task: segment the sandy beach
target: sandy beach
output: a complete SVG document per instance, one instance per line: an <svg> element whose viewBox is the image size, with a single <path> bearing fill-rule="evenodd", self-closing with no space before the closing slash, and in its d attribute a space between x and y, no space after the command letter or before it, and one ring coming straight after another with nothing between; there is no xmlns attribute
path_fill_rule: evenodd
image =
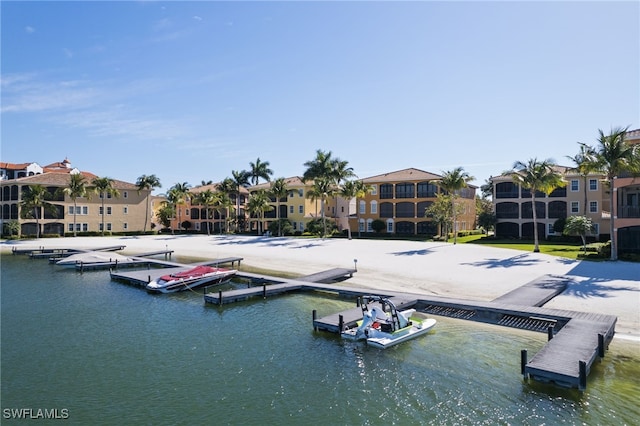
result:
<svg viewBox="0 0 640 426"><path fill-rule="evenodd" d="M201 258L244 257L242 265L303 275L337 267L357 268L357 273L346 281L345 285L488 301L546 274L567 275L573 279L573 284L562 294L547 303L544 307L617 315L616 338L640 341L640 264L627 262L598 262L576 261L543 254L468 244L404 241L379 241L352 239L310 239L246 236L158 235L137 237L86 237L16 241L2 241L0 245L3 255L10 253L12 247L36 248L40 247L51 248L71 247L88 249L121 244L126 247L122 253L131 254L164 249L175 250L174 255Z"/></svg>

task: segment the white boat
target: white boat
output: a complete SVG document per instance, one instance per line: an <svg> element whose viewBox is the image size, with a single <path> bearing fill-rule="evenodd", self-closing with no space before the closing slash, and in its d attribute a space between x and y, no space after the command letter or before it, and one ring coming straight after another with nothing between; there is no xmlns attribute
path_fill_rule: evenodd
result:
<svg viewBox="0 0 640 426"><path fill-rule="evenodd" d="M88 251L71 255L55 262L56 265L64 267L75 267L81 265L89 266L94 265L111 264L115 265L117 264L121 265L134 262L135 260L120 254L111 252L92 251Z"/></svg>
<svg viewBox="0 0 640 426"><path fill-rule="evenodd" d="M148 283L146 288L149 292L160 293L170 293L190 289L194 289L206 285L220 284L229 281L237 272L238 270L200 265L190 270L164 275Z"/></svg>
<svg viewBox="0 0 640 426"><path fill-rule="evenodd" d="M365 340L368 345L383 349L393 346L425 334L436 325L436 319L422 317L413 309L398 311L393 303L387 298L376 296L366 296L362 302L363 319L357 322L357 326L342 331L341 336L346 339L353 340ZM371 302L378 302L380 305L369 306Z"/></svg>

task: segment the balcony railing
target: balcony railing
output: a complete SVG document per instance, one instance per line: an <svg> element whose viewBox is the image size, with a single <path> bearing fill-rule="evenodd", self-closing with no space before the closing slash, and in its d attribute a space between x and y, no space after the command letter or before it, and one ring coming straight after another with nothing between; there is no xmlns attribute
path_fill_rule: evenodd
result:
<svg viewBox="0 0 640 426"><path fill-rule="evenodd" d="M621 218L640 218L640 206L622 206L620 207L619 208L618 214L617 216Z"/></svg>

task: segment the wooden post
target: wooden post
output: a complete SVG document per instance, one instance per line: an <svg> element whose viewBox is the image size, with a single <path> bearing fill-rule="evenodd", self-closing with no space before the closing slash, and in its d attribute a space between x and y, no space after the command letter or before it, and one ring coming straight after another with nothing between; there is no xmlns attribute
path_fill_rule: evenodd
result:
<svg viewBox="0 0 640 426"><path fill-rule="evenodd" d="M356 301L356 306L359 307L361 306L361 297L359 296L357 296Z"/></svg>
<svg viewBox="0 0 640 426"><path fill-rule="evenodd" d="M584 361L579 361L579 390L583 391L584 390L586 389L586 375L587 377L586 370L586 362Z"/></svg>
<svg viewBox="0 0 640 426"><path fill-rule="evenodd" d="M312 319L313 323L314 331L317 331L317 328L315 323L317 316L317 311L314 309L312 312Z"/></svg>
<svg viewBox="0 0 640 426"><path fill-rule="evenodd" d="M600 333L598 335L598 354L600 358L604 358L605 354L605 348L604 339L604 335Z"/></svg>
<svg viewBox="0 0 640 426"><path fill-rule="evenodd" d="M553 332L554 326L551 326L551 325L547 327L548 341L552 340L554 336Z"/></svg>
<svg viewBox="0 0 640 426"><path fill-rule="evenodd" d="M266 284L263 284L263 298L266 299Z"/></svg>
<svg viewBox="0 0 640 426"><path fill-rule="evenodd" d="M220 307L222 304L222 292L223 291L219 290L218 294L219 302Z"/></svg>
<svg viewBox="0 0 640 426"><path fill-rule="evenodd" d="M151 282L151 278L149 274L148 277L147 285L148 284Z"/></svg>
<svg viewBox="0 0 640 426"><path fill-rule="evenodd" d="M528 375L525 373L525 369L527 362L527 350L525 349L523 350L521 350L521 374L525 377L523 378L528 379Z"/></svg>
<svg viewBox="0 0 640 426"><path fill-rule="evenodd" d="M344 328L344 322L343 315L339 315L339 333L343 333L342 332Z"/></svg>

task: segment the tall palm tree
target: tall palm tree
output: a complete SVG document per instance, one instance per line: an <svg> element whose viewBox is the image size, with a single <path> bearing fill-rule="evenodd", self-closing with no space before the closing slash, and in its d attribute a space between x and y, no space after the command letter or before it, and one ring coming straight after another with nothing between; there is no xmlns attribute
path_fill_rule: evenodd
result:
<svg viewBox="0 0 640 426"><path fill-rule="evenodd" d="M256 163L250 162L250 166L249 177L250 181L253 185L257 185L259 183L259 179L262 178L266 181L270 181L271 174L273 176L273 171L269 167L269 162L261 162L260 158L257 158Z"/></svg>
<svg viewBox="0 0 640 426"><path fill-rule="evenodd" d="M583 214L586 215L588 203L587 188L587 178L590 173L596 170L596 165L595 152L593 148L585 144L580 143L580 151L574 156L568 156L566 157L574 163L574 167L569 169L576 172L582 177L583 183Z"/></svg>
<svg viewBox="0 0 640 426"><path fill-rule="evenodd" d="M177 212L178 226L178 230L181 230L182 226L181 215L181 211L180 206L186 202L190 195L189 188L190 190L190 185L186 182L174 184L169 190L167 195L167 199L174 205Z"/></svg>
<svg viewBox="0 0 640 426"><path fill-rule="evenodd" d="M454 244L457 244L457 222L456 217L457 210L455 202L460 190L467 187L470 182L475 179L474 177L469 175L462 167L458 167L453 170L445 172L440 180L437 181L438 185L449 193L451 197L452 207L453 230L454 238Z"/></svg>
<svg viewBox="0 0 640 426"><path fill-rule="evenodd" d="M325 201L328 197L332 197L335 192L335 187L333 183L330 179L326 178L319 177L314 179L312 188L307 192L307 197L313 200L321 199L321 215L323 226L323 238L327 235L326 229L325 206Z"/></svg>
<svg viewBox="0 0 640 426"><path fill-rule="evenodd" d="M220 200L219 207L226 209L225 219L224 221L225 227L224 225L225 232L229 232L229 219L231 216L231 209L233 208L233 204L230 198L231 194L235 193L236 189L236 185L233 179L227 177L216 187L221 194Z"/></svg>
<svg viewBox="0 0 640 426"><path fill-rule="evenodd" d="M526 163L519 161L515 162L513 166L514 170L508 173L514 182L523 188L530 190L532 199L532 207L534 234L534 252L539 252L539 241L537 229L536 198L535 200L536 192L541 192L548 196L555 189L566 185L561 173L554 170L555 163L550 159L539 161L535 157Z"/></svg>
<svg viewBox="0 0 640 426"><path fill-rule="evenodd" d="M87 185L88 183L86 179L82 174L78 173L70 174L69 182L66 187L63 188L62 191L65 195L72 199L74 208L73 217L74 217L73 228L73 234L75 238L77 235L76 225L77 221L77 199L80 198L88 197L88 193L89 193Z"/></svg>
<svg viewBox="0 0 640 426"><path fill-rule="evenodd" d="M610 216L611 254L611 260L617 260L617 239L615 233L615 228L614 219L617 214L617 207L614 198L614 179L626 172L640 172L640 145L630 145L624 138L628 128L617 127L612 129L608 135L605 135L603 131L599 129L598 145L595 149L596 169L604 174L608 181L610 189L610 206L611 211Z"/></svg>
<svg viewBox="0 0 640 426"><path fill-rule="evenodd" d="M153 174L149 175L144 175L144 174L138 178L136 183L138 194L143 190L148 191L146 199L146 209L143 233L146 233L146 229L149 216L150 200L151 190L162 187L159 178Z"/></svg>
<svg viewBox="0 0 640 426"><path fill-rule="evenodd" d="M241 219L245 219L240 217L240 191L241 187L245 187L249 185L249 180L251 175L250 172L244 170L240 171L235 171L235 169L232 173L232 180L234 183L236 190L236 221L237 219L236 227L236 231L238 231L241 223Z"/></svg>
<svg viewBox="0 0 640 426"><path fill-rule="evenodd" d="M101 198L102 209L102 224L101 235L104 235L105 227L104 219L105 217L105 210L104 206L106 197L109 196L115 197L119 197L119 192L114 186L114 180L108 177L95 177L91 182L91 184L94 188L94 192L98 194Z"/></svg>
<svg viewBox="0 0 640 426"><path fill-rule="evenodd" d="M219 201L220 192L219 194L209 189L198 193L197 193L194 198L195 203L204 207L205 207L207 223L207 235L210 235L211 229L209 219L212 217L211 212L211 208L216 205Z"/></svg>
<svg viewBox="0 0 640 426"><path fill-rule="evenodd" d="M331 152L325 152L318 149L316 152L316 156L314 160L307 161L303 165L307 168L303 174L302 181L305 182L318 178L331 179L332 175L334 160Z"/></svg>
<svg viewBox="0 0 640 426"><path fill-rule="evenodd" d="M275 180L271 183L270 189L270 193L276 200L276 217L278 225L278 236L282 236L280 217L280 199L286 197L289 192L286 182L284 178L280 177Z"/></svg>
<svg viewBox="0 0 640 426"><path fill-rule="evenodd" d="M362 198L372 191L372 186L366 184L361 180L353 180L349 181L346 181L342 186L339 192L340 196L349 199L356 198L356 211L358 231L358 237L361 237L360 224L360 216L359 207L357 202L358 198ZM351 240L352 239L351 230L350 226L348 226L348 239Z"/></svg>
<svg viewBox="0 0 640 426"><path fill-rule="evenodd" d="M269 211L273 209L269 202L269 197L266 191L262 190L259 190L252 193L249 199L247 206L250 214L256 216L258 220L257 226L256 227L258 235L262 234L261 228L262 226L264 216L264 212Z"/></svg>
<svg viewBox="0 0 640 426"><path fill-rule="evenodd" d="M39 218L43 216L41 211L44 209L48 211L54 212L56 211L55 206L47 201L51 198L51 195L45 187L39 184L29 185L27 189L23 189L22 194L22 199L20 203L21 213L21 217L25 218L32 217L36 219L36 238L40 238L40 229Z"/></svg>

